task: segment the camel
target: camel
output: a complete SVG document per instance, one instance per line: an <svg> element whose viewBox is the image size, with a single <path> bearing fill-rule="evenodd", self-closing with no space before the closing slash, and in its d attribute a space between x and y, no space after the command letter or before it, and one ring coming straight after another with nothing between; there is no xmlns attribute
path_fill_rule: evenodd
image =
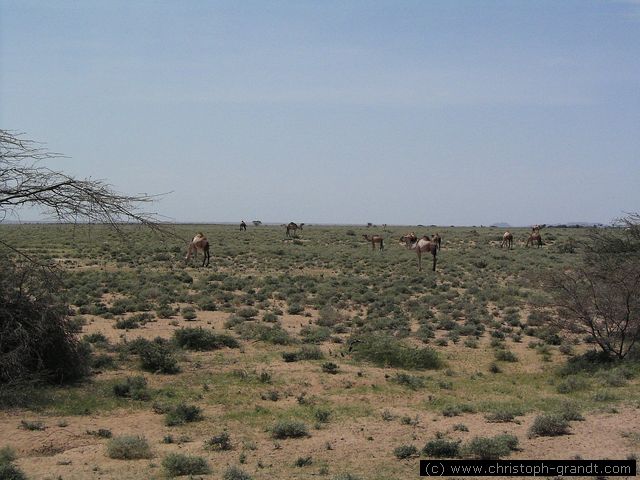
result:
<svg viewBox="0 0 640 480"><path fill-rule="evenodd" d="M503 234L503 238L500 247L501 248L506 245L508 249L512 249L513 243L513 234L508 231L507 231Z"/></svg>
<svg viewBox="0 0 640 480"><path fill-rule="evenodd" d="M209 242L203 234L199 231L194 237L190 243L188 249L187 253L185 257L185 263L188 263L191 257L197 258L198 251L203 251L203 262L202 266L208 266L210 258L210 247Z"/></svg>
<svg viewBox="0 0 640 480"><path fill-rule="evenodd" d="M365 235L361 235L369 242L371 242L372 248L374 251L376 247L376 243L380 244L379 245L379 250L382 251L384 250L383 237L379 235L374 235L370 236L366 234L363 234Z"/></svg>
<svg viewBox="0 0 640 480"><path fill-rule="evenodd" d="M245 222L244 221L243 219L240 224L240 231L245 231L247 230L247 226Z"/></svg>
<svg viewBox="0 0 640 480"><path fill-rule="evenodd" d="M435 243L439 251L441 248L442 239L439 235L439 233L436 233L436 234L432 236L432 240L431 241Z"/></svg>
<svg viewBox="0 0 640 480"><path fill-rule="evenodd" d="M432 270L436 272L436 266L437 244L427 236L423 236L419 240L413 231L412 233L402 236L400 242L405 245L405 247L411 250L415 250L417 254L419 271L422 271L421 262L421 256L423 252L430 252L433 257L433 266Z"/></svg>
<svg viewBox="0 0 640 480"><path fill-rule="evenodd" d="M291 236L290 232L291 232L295 233L298 229L302 231L304 223L297 224L293 222L290 222L286 227L286 233L287 237Z"/></svg>
<svg viewBox="0 0 640 480"><path fill-rule="evenodd" d="M531 233L526 243L526 247L527 247L531 244L533 247L534 243L537 244L538 248L543 244L539 231L536 230Z"/></svg>
<svg viewBox="0 0 640 480"><path fill-rule="evenodd" d="M546 224L539 225L537 224L532 226L532 233L539 232L542 228L546 227Z"/></svg>

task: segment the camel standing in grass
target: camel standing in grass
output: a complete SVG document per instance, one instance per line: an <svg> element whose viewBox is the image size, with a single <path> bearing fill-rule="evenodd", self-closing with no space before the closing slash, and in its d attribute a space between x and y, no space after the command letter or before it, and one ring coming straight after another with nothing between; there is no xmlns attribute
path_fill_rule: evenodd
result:
<svg viewBox="0 0 640 480"><path fill-rule="evenodd" d="M423 252L431 252L433 259L433 265L432 269L435 273L437 260L436 257L438 248L436 243L431 240L428 236L423 236L422 238L418 239L414 232L401 237L400 242L405 245L405 247L411 250L415 250L417 254L419 271L422 271L421 262L421 256Z"/></svg>
<svg viewBox="0 0 640 480"><path fill-rule="evenodd" d="M303 228L304 223L297 224L293 222L290 222L290 223L286 225L286 233L287 237L291 236L290 232L292 232L295 234L298 229L301 231L303 230L302 226Z"/></svg>
<svg viewBox="0 0 640 480"><path fill-rule="evenodd" d="M370 236L365 234L362 236L369 242L371 242L372 248L374 251L376 247L376 243L379 244L379 249L380 251L384 250L383 237L379 235L374 235Z"/></svg>
<svg viewBox="0 0 640 480"><path fill-rule="evenodd" d="M208 241L206 237L201 233L197 233L192 240L189 245L185 260L187 264L193 255L194 261L197 257L198 250L203 252L203 262L202 266L208 266L210 258L210 246Z"/></svg>
<svg viewBox="0 0 640 480"><path fill-rule="evenodd" d="M240 231L245 231L247 230L247 226L245 222L244 221L243 219L240 224Z"/></svg>
<svg viewBox="0 0 640 480"><path fill-rule="evenodd" d="M508 249L512 249L513 243L513 234L508 231L507 231L503 234L503 238L501 243L500 248L504 248L502 247L507 246Z"/></svg>
<svg viewBox="0 0 640 480"><path fill-rule="evenodd" d="M442 249L441 248L442 239L439 235L439 233L437 233L432 236L432 242L434 242L437 246L438 250Z"/></svg>
<svg viewBox="0 0 640 480"><path fill-rule="evenodd" d="M536 245L537 243L538 249L543 243L541 237L541 236L538 230L534 230L529 237L526 243L526 247L530 246L529 245L533 246L535 242Z"/></svg>

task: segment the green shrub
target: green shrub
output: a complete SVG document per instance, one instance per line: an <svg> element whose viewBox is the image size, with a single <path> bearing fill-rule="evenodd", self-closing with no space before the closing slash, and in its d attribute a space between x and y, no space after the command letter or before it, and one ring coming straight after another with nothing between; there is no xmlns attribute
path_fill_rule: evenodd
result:
<svg viewBox="0 0 640 480"><path fill-rule="evenodd" d="M557 413L559 415L563 418L568 421L583 421L584 417L581 412L579 406L576 402L566 401L559 406Z"/></svg>
<svg viewBox="0 0 640 480"><path fill-rule="evenodd" d="M252 480L252 477L247 473L238 467L234 466L229 466L225 471L222 478L224 480Z"/></svg>
<svg viewBox="0 0 640 480"><path fill-rule="evenodd" d="M568 376L561 382L556 386L556 390L558 393L565 394L587 389L590 386L587 380L581 377L575 376Z"/></svg>
<svg viewBox="0 0 640 480"><path fill-rule="evenodd" d="M439 458L451 458L458 457L460 453L460 441L447 440L443 438L436 438L426 443L426 444L422 451L423 454L428 457Z"/></svg>
<svg viewBox="0 0 640 480"><path fill-rule="evenodd" d="M301 468L302 467L308 466L313 464L313 461L311 456L308 456L304 457L298 457L294 463L294 466Z"/></svg>
<svg viewBox="0 0 640 480"><path fill-rule="evenodd" d="M205 448L210 450L221 451L231 450L233 448L231 442L229 433L224 430L221 434L214 436L209 439L205 441Z"/></svg>
<svg viewBox="0 0 640 480"><path fill-rule="evenodd" d="M413 445L403 445L394 449L394 455L399 459L405 459L417 455L418 449Z"/></svg>
<svg viewBox="0 0 640 480"><path fill-rule="evenodd" d="M317 409L314 415L317 421L321 423L328 423L331 415L331 411L330 410L322 409Z"/></svg>
<svg viewBox="0 0 640 480"><path fill-rule="evenodd" d="M162 465L170 476L197 475L205 475L210 473L210 468L205 458L175 453L171 453L163 459Z"/></svg>
<svg viewBox="0 0 640 480"><path fill-rule="evenodd" d="M140 327L140 324L132 317L128 317L130 318L124 318L117 320L114 326L117 329L135 329Z"/></svg>
<svg viewBox="0 0 640 480"><path fill-rule="evenodd" d="M529 430L529 437L544 436L557 436L569 434L569 424L567 420L560 415L556 414L544 414L536 417L532 425Z"/></svg>
<svg viewBox="0 0 640 480"><path fill-rule="evenodd" d="M192 307L184 307L181 312L184 319L188 321L192 321L196 319L197 315L195 309Z"/></svg>
<svg viewBox="0 0 640 480"><path fill-rule="evenodd" d="M174 331L174 342L180 347L188 350L205 351L220 349L224 347L235 348L239 348L239 343L235 338L225 334L221 334L199 328L182 328Z"/></svg>
<svg viewBox="0 0 640 480"><path fill-rule="evenodd" d="M141 346L139 353L141 365L141 368L147 371L154 373L174 374L180 371L176 360L170 348L166 343L161 341L159 342L154 340L152 343L148 341Z"/></svg>
<svg viewBox="0 0 640 480"><path fill-rule="evenodd" d="M322 371L325 373L333 374L337 374L339 371L339 366L333 362L326 362L322 364Z"/></svg>
<svg viewBox="0 0 640 480"><path fill-rule="evenodd" d="M320 360L324 358L324 354L318 346L314 345L302 345L301 349L295 353L297 360Z"/></svg>
<svg viewBox="0 0 640 480"><path fill-rule="evenodd" d="M304 306L303 308L300 304L294 303L290 305L289 305L287 310L287 314L288 313L292 315L296 315L301 313L304 312Z"/></svg>
<svg viewBox="0 0 640 480"><path fill-rule="evenodd" d="M290 421L285 420L277 422L272 428L271 433L272 437L276 439L297 438L309 436L308 430L307 426L303 423L298 421Z"/></svg>
<svg viewBox="0 0 640 480"><path fill-rule="evenodd" d="M107 445L107 456L114 459L122 459L127 460L136 459L151 458L152 454L147 440L142 436L120 436L110 440Z"/></svg>
<svg viewBox="0 0 640 480"><path fill-rule="evenodd" d="M166 412L165 419L165 424L168 426L182 425L183 424L202 420L203 418L200 407L181 403Z"/></svg>
<svg viewBox="0 0 640 480"><path fill-rule="evenodd" d="M252 307L244 307L239 309L236 313L239 317L246 319L252 319L257 316L259 312L256 308Z"/></svg>
<svg viewBox="0 0 640 480"><path fill-rule="evenodd" d="M10 447L6 446L0 449L0 464L4 464L9 463L14 461L17 457L15 451Z"/></svg>
<svg viewBox="0 0 640 480"><path fill-rule="evenodd" d="M508 350L504 349L499 349L495 351L495 356L496 360L501 361L512 362L516 362L518 361L518 357L512 352Z"/></svg>
<svg viewBox="0 0 640 480"><path fill-rule="evenodd" d="M26 475L17 467L12 463L9 462L5 463L0 463L0 479L5 480L27 480Z"/></svg>
<svg viewBox="0 0 640 480"><path fill-rule="evenodd" d="M516 449L518 445L518 440L515 436L507 434L504 434L493 437L475 437L465 445L462 450L465 455L484 460L489 459L498 459L501 457L509 455L511 451Z"/></svg>
<svg viewBox="0 0 640 480"><path fill-rule="evenodd" d="M395 377L391 378L394 382L407 387L413 390L417 390L426 386L425 380L421 377L411 375L404 373L396 373Z"/></svg>
<svg viewBox="0 0 640 480"><path fill-rule="evenodd" d="M442 367L442 362L437 353L432 349L427 347L419 349L409 347L404 344L392 336L381 334L368 334L360 337L350 342L353 349L353 354L356 358L369 361L379 366L387 366L406 369L435 369Z"/></svg>
<svg viewBox="0 0 640 480"><path fill-rule="evenodd" d="M117 383L113 387L113 394L119 397L128 397L140 400L148 400L150 396L146 388L147 386L147 381L144 376L136 376L134 377L126 377L126 379Z"/></svg>

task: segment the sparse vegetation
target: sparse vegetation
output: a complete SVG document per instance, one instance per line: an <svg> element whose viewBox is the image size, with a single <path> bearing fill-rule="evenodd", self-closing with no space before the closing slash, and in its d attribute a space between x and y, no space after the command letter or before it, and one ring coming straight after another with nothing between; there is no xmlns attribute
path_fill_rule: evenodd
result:
<svg viewBox="0 0 640 480"><path fill-rule="evenodd" d="M111 439L107 444L107 456L116 459L128 460L148 458L152 457L151 449L145 437L141 436L119 436Z"/></svg>

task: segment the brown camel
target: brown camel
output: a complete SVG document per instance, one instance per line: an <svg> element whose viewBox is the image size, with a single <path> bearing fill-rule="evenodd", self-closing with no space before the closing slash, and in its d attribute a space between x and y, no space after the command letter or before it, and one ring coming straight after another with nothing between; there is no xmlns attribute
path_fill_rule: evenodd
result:
<svg viewBox="0 0 640 480"><path fill-rule="evenodd" d="M290 232L291 232L295 233L298 229L301 231L303 230L302 226L303 228L304 223L297 224L293 222L290 222L286 227L286 233L287 237L291 236Z"/></svg>
<svg viewBox="0 0 640 480"><path fill-rule="evenodd" d="M210 247L209 242L203 234L199 232L194 237L190 243L188 249L185 259L185 263L188 263L192 256L196 260L198 251L203 251L203 261L202 266L208 266L210 258Z"/></svg>
<svg viewBox="0 0 640 480"><path fill-rule="evenodd" d="M536 230L530 235L526 243L526 247L527 247L531 244L532 247L534 243L537 244L538 248L543 244L540 233Z"/></svg>
<svg viewBox="0 0 640 480"><path fill-rule="evenodd" d="M370 236L364 233L363 237L369 242L371 242L372 248L374 251L376 247L376 243L379 244L379 249L380 251L384 250L383 237L379 235L374 235Z"/></svg>
<svg viewBox="0 0 640 480"><path fill-rule="evenodd" d="M501 243L500 248L507 246L508 249L512 249L513 243L513 234L508 231L507 231L503 234L503 238Z"/></svg>
<svg viewBox="0 0 640 480"><path fill-rule="evenodd" d="M412 233L402 236L400 242L405 245L405 247L411 250L415 250L417 254L419 271L422 271L421 262L421 256L423 252L430 252L433 257L433 267L432 269L435 273L437 259L436 257L438 248L436 243L431 240L428 236L422 236L419 240L413 231Z"/></svg>
<svg viewBox="0 0 640 480"><path fill-rule="evenodd" d="M436 234L432 236L432 242L434 242L437 246L438 250L442 249L441 248L442 239L439 235L439 233L436 233Z"/></svg>
<svg viewBox="0 0 640 480"><path fill-rule="evenodd" d="M247 230L247 226L245 222L244 221L243 219L240 224L240 231L245 231Z"/></svg>

